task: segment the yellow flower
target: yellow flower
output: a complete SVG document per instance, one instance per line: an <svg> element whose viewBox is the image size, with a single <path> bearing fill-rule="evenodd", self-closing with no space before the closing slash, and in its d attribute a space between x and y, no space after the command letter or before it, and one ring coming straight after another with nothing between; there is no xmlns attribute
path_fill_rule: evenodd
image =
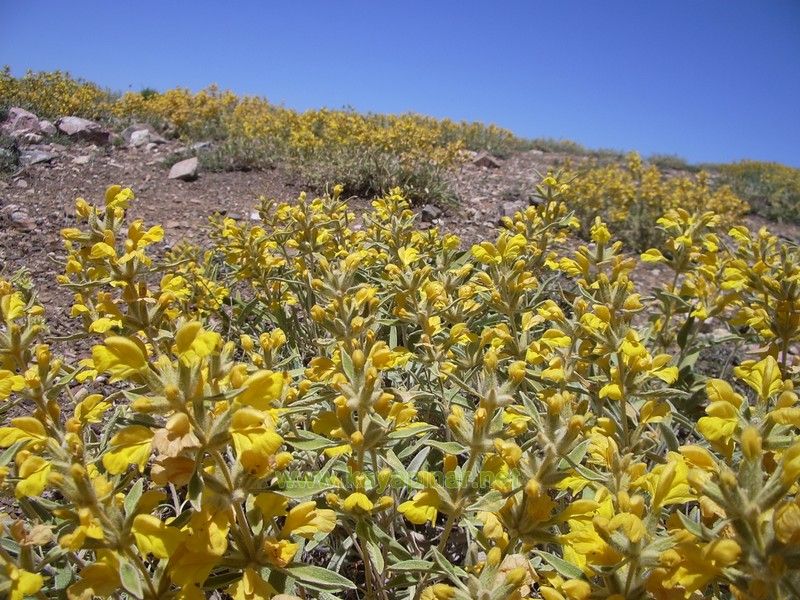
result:
<svg viewBox="0 0 800 600"><path fill-rule="evenodd" d="M131 339L119 336L111 336L105 340L104 345L95 345L92 349L92 358L95 369L99 372L109 372L112 376L112 380L129 379L146 371L148 367L146 356L146 351L142 343L137 339Z"/></svg>
<svg viewBox="0 0 800 600"><path fill-rule="evenodd" d="M78 526L70 533L63 535L59 540L60 545L65 548L75 551L82 548L87 538L94 540L103 540L105 536L102 526L98 519L93 515L90 509L81 507L78 511Z"/></svg>
<svg viewBox="0 0 800 600"><path fill-rule="evenodd" d="M745 363L734 369L734 374L739 377L753 389L758 395L759 399L763 402L783 389L783 385L780 368L776 361L771 355L756 363L749 362Z"/></svg>
<svg viewBox="0 0 800 600"><path fill-rule="evenodd" d="M123 473L131 464L136 464L140 473L143 472L151 453L153 433L149 428L141 425L132 425L122 429L112 437L109 443L110 449L103 455L102 462L107 471L113 475Z"/></svg>
<svg viewBox="0 0 800 600"><path fill-rule="evenodd" d="M195 321L191 321L182 325L177 331L175 335L175 344L173 351L183 364L188 365L196 364L204 358L212 354L221 342L221 337L216 333L203 330L201 322Z"/></svg>
<svg viewBox="0 0 800 600"><path fill-rule="evenodd" d="M274 587L262 578L257 571L251 568L246 568L243 573L242 578L230 586L227 591L230 596L235 600L262 600L271 598L278 593Z"/></svg>
<svg viewBox="0 0 800 600"><path fill-rule="evenodd" d="M20 481L16 484L15 493L17 498L40 496L44 489L52 466L51 462L37 455L29 455L22 463L19 468L19 473Z"/></svg>
<svg viewBox="0 0 800 600"><path fill-rule="evenodd" d="M287 515L283 526L281 530L281 537L287 537L290 535L296 535L306 538L310 538L319 533L329 533L336 527L336 516L333 510L325 509L318 509L314 501L309 501L297 505L291 509Z"/></svg>
<svg viewBox="0 0 800 600"><path fill-rule="evenodd" d="M134 519L131 530L140 553L144 556L151 554L160 559L167 559L175 552L183 537L181 531L162 522L156 517L151 515L139 514Z"/></svg>
<svg viewBox="0 0 800 600"><path fill-rule="evenodd" d="M415 524L420 525L424 524L429 521L435 523L438 512L441 505L441 501L437 493L431 489L425 489L415 494L412 499L401 504L398 508L399 512L405 516L409 521Z"/></svg>
<svg viewBox="0 0 800 600"><path fill-rule="evenodd" d="M11 427L0 427L0 447L9 447L15 443L21 441L29 441L31 445L46 441L48 437L44 426L40 420L34 417L19 417L11 420Z"/></svg>
<svg viewBox="0 0 800 600"><path fill-rule="evenodd" d="M17 392L23 390L25 386L25 381L23 377L8 370L0 369L0 400L4 400L8 398L12 392Z"/></svg>
<svg viewBox="0 0 800 600"><path fill-rule="evenodd" d="M424 589L421 595L421 600L452 600L456 597L457 591L454 587L444 584L435 584Z"/></svg>
<svg viewBox="0 0 800 600"><path fill-rule="evenodd" d="M32 573L8 563L5 567L5 574L11 586L7 590L9 600L22 600L25 598L37 595L43 585L43 578L40 574Z"/></svg>
<svg viewBox="0 0 800 600"><path fill-rule="evenodd" d="M284 372L274 372L267 370L263 370L255 373L246 380L243 385L243 390L236 398L239 403L262 411L267 410L272 407L273 403L279 400L288 381L288 375Z"/></svg>
<svg viewBox="0 0 800 600"><path fill-rule="evenodd" d="M269 459L273 456L283 442L281 436L276 433L267 414L252 408L245 407L236 411L233 415L229 429L234 447L238 458L246 470L257 477L264 477L270 469Z"/></svg>
<svg viewBox="0 0 800 600"><path fill-rule="evenodd" d="M374 507L374 504L367 495L361 492L355 492L348 495L348 496L344 501L342 506L345 511L351 513L358 515L362 515L369 514Z"/></svg>
<svg viewBox="0 0 800 600"><path fill-rule="evenodd" d="M88 595L103 597L111 597L121 585L119 575L120 570L118 557L113 552L101 549L97 551L97 558L94 562L85 566L80 572L80 580L69 587L67 593L69 598L82 598Z"/></svg>

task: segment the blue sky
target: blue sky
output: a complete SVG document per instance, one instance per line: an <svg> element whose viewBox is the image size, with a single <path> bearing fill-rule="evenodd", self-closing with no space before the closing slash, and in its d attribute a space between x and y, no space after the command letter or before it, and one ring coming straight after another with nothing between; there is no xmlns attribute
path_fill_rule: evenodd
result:
<svg viewBox="0 0 800 600"><path fill-rule="evenodd" d="M212 82L241 94L257 94L296 109L351 106L360 110L383 112L413 111L442 117L493 122L524 136L572 139L589 146L678 154L692 161L725 161L750 158L800 164L800 0L675 0L486 2L445 0L378 2L340 0L291 2L88 1L56 2L0 0L0 65L9 64L13 71L62 69L116 90L184 86L197 90Z"/></svg>

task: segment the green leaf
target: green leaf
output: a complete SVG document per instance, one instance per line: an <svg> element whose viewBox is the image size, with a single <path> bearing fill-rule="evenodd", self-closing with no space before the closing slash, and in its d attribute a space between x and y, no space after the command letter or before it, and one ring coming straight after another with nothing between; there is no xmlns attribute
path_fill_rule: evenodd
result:
<svg viewBox="0 0 800 600"><path fill-rule="evenodd" d="M695 321L695 317L689 315L684 322L679 331L676 340L680 348L685 348L687 340Z"/></svg>
<svg viewBox="0 0 800 600"><path fill-rule="evenodd" d="M505 499L501 493L497 490L493 490L480 497L478 501L471 505L468 509L470 511L474 511L497 512L505 503Z"/></svg>
<svg viewBox="0 0 800 600"><path fill-rule="evenodd" d="M342 369L344 373L350 381L354 381L355 377L354 368L351 357L346 351L342 349L340 353L342 365Z"/></svg>
<svg viewBox="0 0 800 600"><path fill-rule="evenodd" d="M300 450L315 451L334 446L334 442L321 436L314 436L313 438L305 439L297 439L285 438L286 443Z"/></svg>
<svg viewBox="0 0 800 600"><path fill-rule="evenodd" d="M454 565L440 552L436 548L432 548L431 551L435 563L439 566L443 573L449 574L453 581L457 581L463 578L467 578L468 576L466 572L458 566Z"/></svg>
<svg viewBox="0 0 800 600"><path fill-rule="evenodd" d="M670 426L667 423L661 422L658 425L667 446L670 451L676 452L679 450L680 444L674 432Z"/></svg>
<svg viewBox="0 0 800 600"><path fill-rule="evenodd" d="M356 589L356 585L348 579L337 573L321 567L310 565L287 566L285 570L289 575L306 587L322 591L333 591L343 589Z"/></svg>
<svg viewBox="0 0 800 600"><path fill-rule="evenodd" d="M424 433L428 431L437 430L436 426L424 423L414 423L401 429L390 432L387 436L390 439L403 439Z"/></svg>
<svg viewBox="0 0 800 600"><path fill-rule="evenodd" d="M677 510L677 514L683 525L687 531L699 539L705 539L705 533L702 526L681 512Z"/></svg>
<svg viewBox="0 0 800 600"><path fill-rule="evenodd" d="M18 450L22 447L28 443L28 440L20 440L9 447L0 454L0 467L7 465L15 456Z"/></svg>
<svg viewBox="0 0 800 600"><path fill-rule="evenodd" d="M591 441L590 439L586 439L574 448L564 457L569 460L562 460L559 464L559 468L566 468L571 467L572 464L580 464L587 452Z"/></svg>
<svg viewBox="0 0 800 600"><path fill-rule="evenodd" d="M131 488L124 500L124 505L125 515L129 517L133 514L142 495L144 480L140 478Z"/></svg>
<svg viewBox="0 0 800 600"><path fill-rule="evenodd" d="M570 579L583 579L583 573L580 568L560 558L553 554L543 551L537 551L537 554L543 558L546 562L556 569L558 573Z"/></svg>
<svg viewBox="0 0 800 600"><path fill-rule="evenodd" d="M187 490L187 497L195 510L199 511L201 507L201 498L204 485L200 473L196 469L189 482Z"/></svg>
<svg viewBox="0 0 800 600"><path fill-rule="evenodd" d="M462 444L454 441L444 442L433 440L425 440L426 444L439 450L446 454L450 454L457 455L465 452L469 449Z"/></svg>
<svg viewBox="0 0 800 600"><path fill-rule="evenodd" d="M120 578L123 588L134 597L138 599L143 599L143 590L141 578L141 574L128 560L120 559Z"/></svg>
<svg viewBox="0 0 800 600"><path fill-rule="evenodd" d="M57 570L53 582L54 589L59 590L64 590L71 584L74 579L74 572L72 566L66 563L63 567Z"/></svg>
<svg viewBox="0 0 800 600"><path fill-rule="evenodd" d="M286 482L286 488L279 490L275 490L278 494L291 499L299 499L313 496L332 489L332 485L323 483L307 481L294 481L292 482Z"/></svg>
<svg viewBox="0 0 800 600"><path fill-rule="evenodd" d="M417 571L428 572L432 570L434 563L430 561L413 559L409 560L401 561L392 565L388 565L387 569L394 571Z"/></svg>

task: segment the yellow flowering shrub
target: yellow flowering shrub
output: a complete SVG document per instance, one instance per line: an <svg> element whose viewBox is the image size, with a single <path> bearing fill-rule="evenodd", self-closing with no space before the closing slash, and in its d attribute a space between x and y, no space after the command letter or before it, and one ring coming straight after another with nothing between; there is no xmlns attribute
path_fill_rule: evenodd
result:
<svg viewBox="0 0 800 600"><path fill-rule="evenodd" d="M6 66L0 72L0 108L18 106L35 111L40 118L56 118L67 115L78 115L90 118L99 118L107 114L112 102L110 94L95 84L74 78L61 71L45 72L27 72L24 77L14 78Z"/></svg>
<svg viewBox="0 0 800 600"><path fill-rule="evenodd" d="M536 188L541 202L505 219L498 235L464 250L455 234L419 229L401 189L375 199L370 212L357 219L336 187L330 195L287 203L263 199L258 222L217 218L207 251L182 246L161 257L152 250L165 234L161 227L125 218L134 192L112 185L99 205L76 201L77 226L62 231L66 253L60 283L75 294L71 312L87 351L67 361L49 338L45 310L23 278L0 281L0 412L0 594L10 598L203 598L215 590L236 599L341 598L612 600L795 599L800 591L800 403L794 388L800 376L800 251L766 232L723 228L716 214L672 208L659 221L663 243L640 256L671 273L660 290L642 290L630 276L636 261L598 217L588 227L589 242L565 253L563 243L581 224L563 200L571 186L551 175ZM743 352L730 372L717 362L697 359L713 342L708 329L723 327Z"/></svg>
<svg viewBox="0 0 800 600"><path fill-rule="evenodd" d="M754 212L768 218L784 222L800 222L800 169L776 163L756 161L742 161L737 163L718 165L720 171L733 190L752 205Z"/></svg>
<svg viewBox="0 0 800 600"><path fill-rule="evenodd" d="M731 225L750 208L728 186L712 187L707 173L701 172L694 178L686 176L665 176L654 164L646 165L637 153L630 153L625 165L615 164L593 167L563 176L572 183L565 195L565 200L583 221L583 234L588 234L590 225L596 216L600 216L611 224L620 237L638 249L645 249L658 241L653 223L668 210L680 208L693 212L713 211Z"/></svg>

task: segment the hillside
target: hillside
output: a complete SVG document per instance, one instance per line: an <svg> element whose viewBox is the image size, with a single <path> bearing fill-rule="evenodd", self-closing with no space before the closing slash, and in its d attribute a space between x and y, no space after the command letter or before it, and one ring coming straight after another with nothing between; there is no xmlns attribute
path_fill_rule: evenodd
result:
<svg viewBox="0 0 800 600"><path fill-rule="evenodd" d="M231 600L412 600L793 599L800 588L800 399L800 261L796 169L757 162L696 167L672 158L590 151L568 142L522 140L496 127L403 115L363 115L346 111L294 111L217 90L114 94L56 72L16 78L4 72L0 84L0 597Z"/></svg>

